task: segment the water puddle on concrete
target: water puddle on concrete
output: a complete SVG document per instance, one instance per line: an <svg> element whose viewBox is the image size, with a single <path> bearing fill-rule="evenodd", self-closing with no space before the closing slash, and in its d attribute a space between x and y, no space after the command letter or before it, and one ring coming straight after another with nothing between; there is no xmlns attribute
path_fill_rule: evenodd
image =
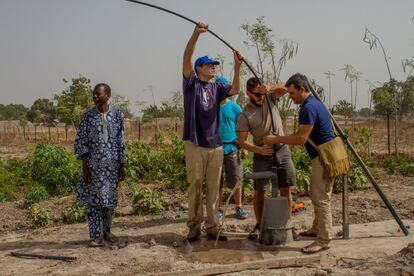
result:
<svg viewBox="0 0 414 276"><path fill-rule="evenodd" d="M273 254L277 254L280 250L276 247L272 246L264 246L258 243L250 241L244 236L231 236L228 241L219 241L215 247L215 240L202 238L198 241L191 244L187 243L185 250L185 255L193 262L224 264L240 263L250 261L258 261L264 259L263 253L265 252Z"/></svg>

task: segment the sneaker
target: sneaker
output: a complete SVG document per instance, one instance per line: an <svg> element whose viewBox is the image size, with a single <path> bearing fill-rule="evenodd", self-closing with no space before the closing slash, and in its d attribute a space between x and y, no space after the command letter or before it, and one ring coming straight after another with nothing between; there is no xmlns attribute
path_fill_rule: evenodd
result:
<svg viewBox="0 0 414 276"><path fill-rule="evenodd" d="M103 239L101 238L97 238L99 239L91 239L88 244L88 247L104 247L104 244L105 246Z"/></svg>
<svg viewBox="0 0 414 276"><path fill-rule="evenodd" d="M219 218L221 218L225 215L223 209L222 211L221 209L217 211L216 216Z"/></svg>
<svg viewBox="0 0 414 276"><path fill-rule="evenodd" d="M109 242L112 243L116 243L118 241L118 237L111 233L107 233L109 234L105 234L103 238L104 240Z"/></svg>
<svg viewBox="0 0 414 276"><path fill-rule="evenodd" d="M238 207L236 207L235 210L236 218L239 219L246 219L248 216L248 212L244 211L242 208Z"/></svg>
<svg viewBox="0 0 414 276"><path fill-rule="evenodd" d="M257 224L251 232L249 233L248 238L249 240L254 241L258 240L260 233L260 225Z"/></svg>

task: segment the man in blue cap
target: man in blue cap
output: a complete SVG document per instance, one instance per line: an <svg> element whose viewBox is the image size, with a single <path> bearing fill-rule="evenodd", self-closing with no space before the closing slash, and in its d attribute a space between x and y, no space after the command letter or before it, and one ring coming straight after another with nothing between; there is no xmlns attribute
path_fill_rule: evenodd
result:
<svg viewBox="0 0 414 276"><path fill-rule="evenodd" d="M218 220L215 215L223 160L223 151L222 142L219 135L220 102L228 97L239 93L240 87L240 67L243 59L238 52L234 52L234 75L232 85L210 82L216 76L216 66L220 63L206 56L198 58L193 65L192 58L196 43L200 34L208 31L208 24L198 23L195 28L191 37L188 42L184 52L183 61L183 85L184 107L184 124L183 139L185 143L185 152L187 179L190 184L189 191L189 213L187 224L189 231L187 238L189 242L197 241L201 234L201 224L204 220L203 213L202 190L202 182L206 181L206 202L207 218L204 224L207 236L216 239L219 234ZM219 240L227 240L226 236L219 236Z"/></svg>
<svg viewBox="0 0 414 276"><path fill-rule="evenodd" d="M223 165L224 167L222 177L220 182L219 199L219 207L218 216L222 217L226 214L222 207L223 201L223 190L224 186L231 189L234 189L233 197L235 202L235 210L236 218L241 219L247 219L248 214L242 207L242 202L243 168L241 162L241 158L244 158L247 154L246 150L241 150L237 142L237 135L236 130L237 126L237 122L241 112L240 106L228 98L225 98L220 104L220 136L223 144L224 158ZM229 84L226 78L221 76L216 78L215 83Z"/></svg>

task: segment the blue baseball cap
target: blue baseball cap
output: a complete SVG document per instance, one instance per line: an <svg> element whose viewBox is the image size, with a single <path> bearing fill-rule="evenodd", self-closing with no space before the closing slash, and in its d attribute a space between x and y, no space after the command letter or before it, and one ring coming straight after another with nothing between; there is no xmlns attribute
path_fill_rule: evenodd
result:
<svg viewBox="0 0 414 276"><path fill-rule="evenodd" d="M194 70L197 74L197 70L196 69L204 64L209 64L218 65L221 63L207 56L203 56L198 58L197 59L194 64Z"/></svg>
<svg viewBox="0 0 414 276"><path fill-rule="evenodd" d="M219 76L215 78L215 82L218 83L224 84L227 85L229 84L229 82L226 78L222 76Z"/></svg>

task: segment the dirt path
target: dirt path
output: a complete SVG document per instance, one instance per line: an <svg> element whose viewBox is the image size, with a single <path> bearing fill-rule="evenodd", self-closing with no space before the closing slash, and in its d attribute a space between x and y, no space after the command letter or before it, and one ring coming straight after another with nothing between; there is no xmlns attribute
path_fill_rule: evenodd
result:
<svg viewBox="0 0 414 276"><path fill-rule="evenodd" d="M55 274L70 275L77 274L84 275L107 274L120 275L154 273L198 269L206 269L214 267L221 263L232 263L254 261L291 254L298 256L300 247L310 242L306 240L287 245L288 251L279 248L259 246L246 240L246 234L255 223L252 215L245 221L236 220L230 209L224 230L229 233L230 242L219 244L218 248L212 248L212 241L202 240L198 245L190 246L184 242L187 231L185 223L187 212L184 204L174 204L161 216L141 216L133 215L116 218L114 222L114 233L120 237L120 243L102 248L92 249L85 247L88 238L86 224L63 225L35 230L30 228L27 218L27 208L23 201L0 204L0 231L2 235L0 246L0 264L2 275L34 275ZM379 197L369 186L366 190L350 193L350 217L351 226L351 241L344 241L337 237L333 248L323 254L322 262L309 267L254 271L239 273L231 275L293 275L326 275L330 273L335 275L358 275L362 272L378 273L383 269L389 273L381 275L400 275L403 271L414 273L413 246L408 246L414 236L404 237ZM414 178L391 175L379 170L375 173L381 185L403 219L407 219L412 232L414 227ZM21 259L9 256L10 251L55 255L76 256L77 260L72 263L50 260ZM309 199L303 198L308 209L292 217L292 224L299 229L305 229L311 225L313 213ZM62 198L56 198L41 204L52 208L56 217L62 209L73 201L73 196ZM334 232L339 233L341 220L341 195L333 195L333 210L334 224L338 226ZM128 200L121 196L121 207L128 209ZM247 205L248 213L253 214L252 205ZM397 253L405 247L405 253Z"/></svg>

